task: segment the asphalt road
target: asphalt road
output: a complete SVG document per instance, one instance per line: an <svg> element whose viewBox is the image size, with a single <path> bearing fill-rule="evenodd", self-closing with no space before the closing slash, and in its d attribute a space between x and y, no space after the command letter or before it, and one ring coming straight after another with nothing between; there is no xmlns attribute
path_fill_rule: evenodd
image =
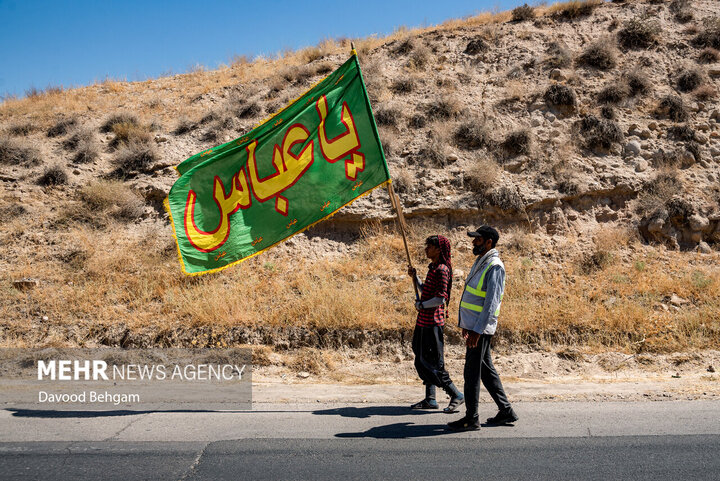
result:
<svg viewBox="0 0 720 481"><path fill-rule="evenodd" d="M473 432L451 433L445 429L445 423L458 417L435 412L427 413L410 412L404 407L385 405L269 404L255 405L253 411L207 412L175 410L167 412L70 412L8 409L0 411L0 480L40 479L167 480L198 479L470 479L720 479L720 401L675 401L671 402L560 403L517 403L516 409L521 418L515 426L485 427ZM490 405L482 405L484 415L494 414Z"/></svg>

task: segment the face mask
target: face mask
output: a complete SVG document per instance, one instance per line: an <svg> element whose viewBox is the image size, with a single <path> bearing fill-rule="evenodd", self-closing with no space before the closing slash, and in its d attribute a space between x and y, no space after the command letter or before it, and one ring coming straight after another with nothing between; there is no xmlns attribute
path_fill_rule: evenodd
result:
<svg viewBox="0 0 720 481"><path fill-rule="evenodd" d="M475 245L477 246L473 246L473 254L477 256L483 254L484 252L484 246L482 245Z"/></svg>

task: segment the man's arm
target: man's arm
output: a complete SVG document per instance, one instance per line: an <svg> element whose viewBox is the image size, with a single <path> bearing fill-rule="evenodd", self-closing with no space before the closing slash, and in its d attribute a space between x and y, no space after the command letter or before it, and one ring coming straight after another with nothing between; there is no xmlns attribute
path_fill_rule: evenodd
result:
<svg viewBox="0 0 720 481"><path fill-rule="evenodd" d="M423 301L416 301L416 309L427 308L432 308L437 307L445 303L444 297L437 296L427 300Z"/></svg>

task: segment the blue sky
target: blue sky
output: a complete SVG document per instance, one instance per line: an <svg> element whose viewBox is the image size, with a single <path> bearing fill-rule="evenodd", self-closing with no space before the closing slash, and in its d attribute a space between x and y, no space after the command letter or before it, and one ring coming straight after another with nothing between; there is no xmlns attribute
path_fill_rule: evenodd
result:
<svg viewBox="0 0 720 481"><path fill-rule="evenodd" d="M353 38L392 33L399 26L413 27L437 24L452 18L459 18L484 12L508 10L526 2L515 0L454 0L442 2L435 0L377 0L324 2L315 0L235 2L224 1L80 0L0 0L0 97L9 94L21 97L32 87L43 89L50 85L67 87L85 85L108 78L132 80L142 80L170 73L182 73L198 63L210 69L230 61L234 55L272 55L286 48L297 49L317 44L324 39L343 37Z"/></svg>

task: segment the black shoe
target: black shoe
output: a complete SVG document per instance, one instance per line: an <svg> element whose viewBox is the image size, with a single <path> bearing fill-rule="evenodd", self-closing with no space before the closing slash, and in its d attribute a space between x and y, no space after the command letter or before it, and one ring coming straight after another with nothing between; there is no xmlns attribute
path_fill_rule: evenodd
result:
<svg viewBox="0 0 720 481"><path fill-rule="evenodd" d="M410 406L410 409L437 409L440 407L439 406L435 400L433 400L423 399L423 400Z"/></svg>
<svg viewBox="0 0 720 481"><path fill-rule="evenodd" d="M480 428L480 424L478 418L472 418L464 417L458 420L448 423L448 428L455 431L464 431L477 430Z"/></svg>
<svg viewBox="0 0 720 481"><path fill-rule="evenodd" d="M449 405L443 409L443 412L449 414L458 412L458 407L465 403L464 397L461 393L458 397L451 398Z"/></svg>
<svg viewBox="0 0 720 481"><path fill-rule="evenodd" d="M519 419L511 407L506 410L502 410L498 412L496 416L487 419L487 423L495 425L510 424L518 420Z"/></svg>

